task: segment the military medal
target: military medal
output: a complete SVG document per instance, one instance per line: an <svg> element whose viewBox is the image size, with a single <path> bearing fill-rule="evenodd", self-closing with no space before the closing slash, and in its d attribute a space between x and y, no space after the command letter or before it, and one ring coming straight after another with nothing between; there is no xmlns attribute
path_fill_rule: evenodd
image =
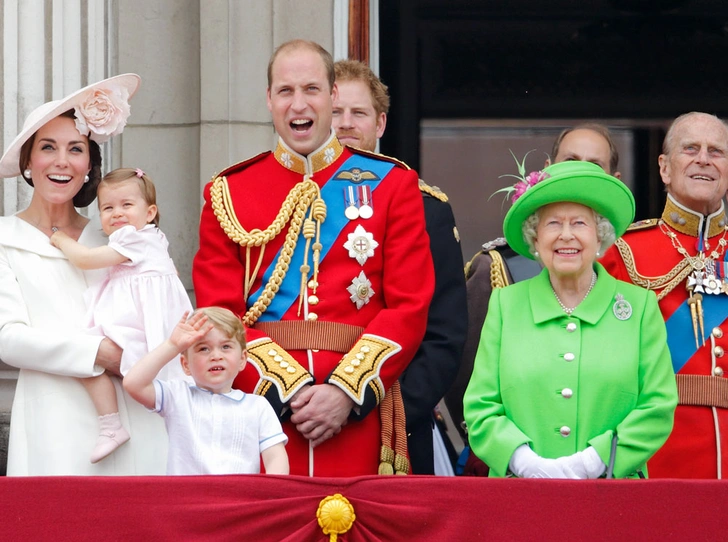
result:
<svg viewBox="0 0 728 542"><path fill-rule="evenodd" d="M358 206L358 202L355 193L354 186L349 186L344 189L344 198L346 206L344 213L347 219L352 220L359 218L360 214Z"/></svg>
<svg viewBox="0 0 728 542"><path fill-rule="evenodd" d="M371 203L371 195L372 195L370 186L366 185L359 186L359 190L361 205L359 211L360 216L364 219L370 219L373 215L373 209Z"/></svg>
<svg viewBox="0 0 728 542"><path fill-rule="evenodd" d="M347 290L350 294L350 300L356 305L357 309L361 309L364 305L368 303L375 293L369 280L362 270L359 275L353 279L351 284L347 288Z"/></svg>
<svg viewBox="0 0 728 542"><path fill-rule="evenodd" d="M373 234L366 231L361 225L358 225L353 233L348 234L348 241L343 245L349 252L349 256L357 260L360 265L364 265L367 259L374 256L374 251L380 244L373 239Z"/></svg>

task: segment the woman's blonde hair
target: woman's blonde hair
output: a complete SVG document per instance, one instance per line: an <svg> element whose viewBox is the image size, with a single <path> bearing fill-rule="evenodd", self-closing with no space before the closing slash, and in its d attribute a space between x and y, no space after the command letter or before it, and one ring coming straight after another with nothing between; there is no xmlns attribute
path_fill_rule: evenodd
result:
<svg viewBox="0 0 728 542"><path fill-rule="evenodd" d="M104 176L99 185L98 190L105 186L110 187L129 180L136 180L143 198L147 205L153 205L157 206L157 212L152 222L155 226L159 226L160 214L156 201L156 189L153 182L141 169L123 168L117 168Z"/></svg>

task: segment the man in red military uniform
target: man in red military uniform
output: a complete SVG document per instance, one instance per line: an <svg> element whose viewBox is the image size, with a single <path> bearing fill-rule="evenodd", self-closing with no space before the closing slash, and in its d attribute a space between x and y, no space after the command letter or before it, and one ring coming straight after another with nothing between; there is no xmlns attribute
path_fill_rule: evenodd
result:
<svg viewBox="0 0 728 542"><path fill-rule="evenodd" d="M605 255L601 261L610 273L620 279L632 282L655 291L667 326L669 345L677 380L679 399L672 434L648 464L650 478L722 478L728 471L728 381L724 372L728 367L724 354L728 346L728 263L726 259L727 228L723 199L728 187L728 127L719 119L711 115L694 112L678 117L668 131L659 160L661 177L667 188L667 201L661 218L637 222Z"/></svg>
<svg viewBox="0 0 728 542"><path fill-rule="evenodd" d="M200 228L200 248L194 260L193 277L198 306L221 305L241 315L248 328L249 365L235 382L242 390L264 395L283 419L292 474L316 476L348 476L376 474L380 465L381 429L379 404L411 359L424 335L428 307L435 283L417 174L397 161L343 147L331 131L332 101L336 94L332 56L315 43L297 40L279 46L268 68L268 104L279 139L276 149L224 170L206 188Z"/></svg>

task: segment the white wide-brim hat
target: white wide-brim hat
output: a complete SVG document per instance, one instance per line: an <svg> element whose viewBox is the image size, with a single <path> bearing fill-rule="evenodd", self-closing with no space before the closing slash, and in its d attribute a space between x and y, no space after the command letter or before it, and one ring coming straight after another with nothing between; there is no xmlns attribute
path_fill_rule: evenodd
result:
<svg viewBox="0 0 728 542"><path fill-rule="evenodd" d="M137 91L141 83L141 78L136 74L128 73L109 78L87 86L61 99L44 103L31 112L26 119L21 131L10 144L0 160L0 177L4 178L17 176L21 174L19 162L21 148L41 127L54 118L71 109L75 109L76 125L80 133L99 143L103 143L113 136L122 132L130 112L128 101Z"/></svg>

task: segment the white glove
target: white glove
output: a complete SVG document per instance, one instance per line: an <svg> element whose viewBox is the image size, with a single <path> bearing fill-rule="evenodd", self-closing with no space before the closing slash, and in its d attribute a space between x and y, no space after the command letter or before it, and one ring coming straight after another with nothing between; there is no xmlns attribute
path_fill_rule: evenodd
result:
<svg viewBox="0 0 728 542"><path fill-rule="evenodd" d="M563 462L567 466L574 472L579 479L595 479L600 477L606 470L606 466L592 445L587 448L588 449L558 459L557 461Z"/></svg>
<svg viewBox="0 0 728 542"><path fill-rule="evenodd" d="M519 477L528 478L562 478L575 479L579 478L566 461L561 461L566 458L554 459L546 459L539 456L534 452L530 448L527 444L523 444L516 449L513 454L509 463L509 470Z"/></svg>

